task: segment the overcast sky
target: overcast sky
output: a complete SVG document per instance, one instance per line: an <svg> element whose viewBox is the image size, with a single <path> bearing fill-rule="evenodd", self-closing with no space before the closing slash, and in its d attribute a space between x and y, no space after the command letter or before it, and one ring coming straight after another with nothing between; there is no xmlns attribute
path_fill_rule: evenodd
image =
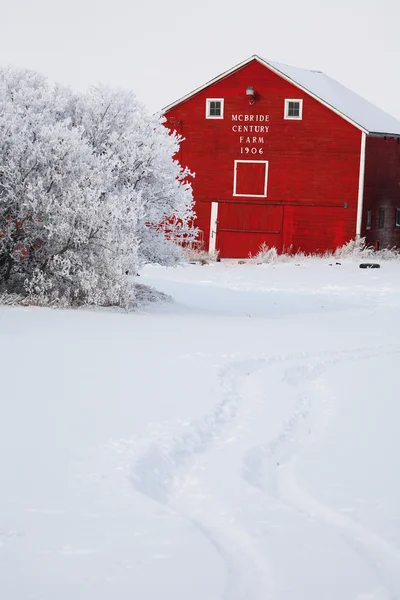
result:
<svg viewBox="0 0 400 600"><path fill-rule="evenodd" d="M322 70L400 119L400 0L189 0L19 0L0 0L0 64L29 67L79 90L99 82L134 90L139 98L154 112L253 54L258 54L264 58L297 66Z"/></svg>

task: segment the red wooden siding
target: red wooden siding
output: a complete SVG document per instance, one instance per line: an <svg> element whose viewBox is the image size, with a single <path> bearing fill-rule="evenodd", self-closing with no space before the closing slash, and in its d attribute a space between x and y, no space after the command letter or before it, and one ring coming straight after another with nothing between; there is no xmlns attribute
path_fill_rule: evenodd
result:
<svg viewBox="0 0 400 600"><path fill-rule="evenodd" d="M224 256L241 257L255 252L263 240L279 249L291 247L312 251L332 249L355 237L357 208L361 138L361 131L325 106L255 60L174 107L166 114L168 126L179 131L186 140L182 143L179 160L197 174L193 186L198 218L197 225L203 230L206 246L209 238L211 202L219 202L219 220L217 232L217 245ZM249 196L234 196L234 161L268 161L268 185L266 198L257 197L262 189L263 167L238 163L237 193ZM303 119L298 120L284 120L284 102L286 98L303 99ZM224 98L224 119L205 119L206 98ZM257 99L254 105L250 105L244 91L250 84L256 89ZM265 129L249 132L242 128L251 126ZM272 215L280 215L278 228ZM238 115L243 115L243 121L238 121ZM230 227L238 219L239 225Z"/></svg>
<svg viewBox="0 0 400 600"><path fill-rule="evenodd" d="M364 205L362 225L362 235L366 237L367 242L380 248L391 247L400 247L400 227L396 226L396 209L400 209L400 139L381 137L368 137L366 147L366 166L364 192ZM380 227L380 208L385 211L383 227ZM367 216L369 209L371 213L371 228L367 230Z"/></svg>
<svg viewBox="0 0 400 600"><path fill-rule="evenodd" d="M355 237L354 224L349 222L347 209L340 206L328 209L323 206L285 206L284 219L285 227L282 241L284 250L295 252L299 250L309 253L322 253L328 250L331 250L343 244L343 240L348 240Z"/></svg>

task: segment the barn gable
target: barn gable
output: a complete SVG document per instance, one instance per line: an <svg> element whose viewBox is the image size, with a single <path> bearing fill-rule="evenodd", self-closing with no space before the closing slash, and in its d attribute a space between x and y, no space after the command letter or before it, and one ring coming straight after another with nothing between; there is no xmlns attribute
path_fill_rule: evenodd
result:
<svg viewBox="0 0 400 600"><path fill-rule="evenodd" d="M164 113L191 98L208 87L224 79L253 61L257 61L314 98L351 123L363 132L368 134L400 136L400 122L384 111L320 71L302 69L265 60L255 55L225 72L176 101L162 109Z"/></svg>

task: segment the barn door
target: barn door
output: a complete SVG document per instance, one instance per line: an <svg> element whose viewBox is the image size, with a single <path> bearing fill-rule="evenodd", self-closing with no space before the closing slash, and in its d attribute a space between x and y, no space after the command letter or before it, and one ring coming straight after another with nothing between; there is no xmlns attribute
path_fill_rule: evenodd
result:
<svg viewBox="0 0 400 600"><path fill-rule="evenodd" d="M274 206L249 202L220 202L218 206L218 232L216 238L216 247L221 258L248 258L250 253L254 257L258 252L261 245L265 244L270 247L274 247L281 252L282 241L283 211L283 206Z"/></svg>

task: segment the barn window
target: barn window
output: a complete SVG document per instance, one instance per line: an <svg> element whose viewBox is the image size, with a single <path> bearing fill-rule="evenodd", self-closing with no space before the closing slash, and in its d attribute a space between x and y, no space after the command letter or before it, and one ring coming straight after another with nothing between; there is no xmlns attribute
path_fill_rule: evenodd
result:
<svg viewBox="0 0 400 600"><path fill-rule="evenodd" d="M300 120L302 119L302 115L303 101L298 99L285 99L285 108L284 117L285 119Z"/></svg>
<svg viewBox="0 0 400 600"><path fill-rule="evenodd" d="M396 211L396 227L400 227L400 208L397 208Z"/></svg>
<svg viewBox="0 0 400 600"><path fill-rule="evenodd" d="M372 212L370 208L367 212L367 220L366 229L371 229L372 221Z"/></svg>
<svg viewBox="0 0 400 600"><path fill-rule="evenodd" d="M384 208L380 208L379 215L379 229L383 229L385 225L385 210Z"/></svg>
<svg viewBox="0 0 400 600"><path fill-rule="evenodd" d="M234 196L257 197L267 197L268 169L268 161L234 160L234 170L233 193Z"/></svg>
<svg viewBox="0 0 400 600"><path fill-rule="evenodd" d="M224 119L224 99L219 99L211 98L206 100L206 118L211 119Z"/></svg>

